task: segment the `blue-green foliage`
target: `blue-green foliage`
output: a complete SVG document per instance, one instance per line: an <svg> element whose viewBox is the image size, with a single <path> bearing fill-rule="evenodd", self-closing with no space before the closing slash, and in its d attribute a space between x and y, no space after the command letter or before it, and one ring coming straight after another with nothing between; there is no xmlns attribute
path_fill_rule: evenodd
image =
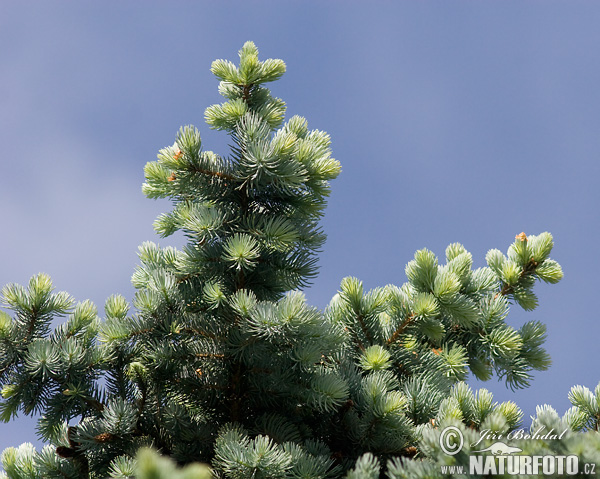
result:
<svg viewBox="0 0 600 479"><path fill-rule="evenodd" d="M523 413L512 403L497 404L485 389L474 393L463 382L470 373L481 379L504 378L510 387L527 387L533 370L547 369L550 360L542 347L546 328L535 320L515 329L505 323L511 301L530 311L538 304L532 288L537 279L554 284L563 276L559 264L548 258L553 245L552 235L518 236L505 255L494 249L487 254L488 267L473 269L473 258L460 243L449 245L444 262L424 248L406 266L407 283L365 291L359 279L346 277L324 313L308 305L300 290L316 275L316 254L326 238L319 226L329 192L329 182L340 173L340 164L331 156L329 135L319 130L309 130L306 120L296 115L285 122L285 103L263 86L283 76L285 65L281 60L260 61L254 43L247 42L240 52L240 64L218 59L211 66L226 102L206 109L206 123L230 135L232 148L228 157L204 150L199 131L190 125L179 130L174 144L161 150L156 161L146 164L143 191L150 198L170 198L174 208L156 218L155 229L164 238L180 230L189 240L182 250L146 242L139 249L140 264L131 278L137 290L132 306L118 294L107 299L103 321L89 301L74 306L69 295L54 292L46 274L33 277L27 288L12 284L3 289L4 303L14 314L0 313L0 418L7 422L20 411L26 414L41 413L38 432L49 445L38 453L28 445L4 451L3 464L9 479L31 477L204 478L210 471L198 465L182 469L144 449L150 446L182 465L204 461L219 478L351 478L402 477L406 469L423 478L440 455L432 445L440 424L457 424L466 431L488 427L508 431L519 426ZM570 394L574 406L563 421L574 430L598 430L599 395L579 386ZM52 320L68 314L67 321L52 331Z"/></svg>

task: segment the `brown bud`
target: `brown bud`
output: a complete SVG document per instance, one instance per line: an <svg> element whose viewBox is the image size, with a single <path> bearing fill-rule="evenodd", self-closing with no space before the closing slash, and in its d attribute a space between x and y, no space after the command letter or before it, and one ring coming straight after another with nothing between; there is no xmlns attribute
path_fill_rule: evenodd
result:
<svg viewBox="0 0 600 479"><path fill-rule="evenodd" d="M411 446L402 450L401 454L406 457L410 458L414 457L417 453L418 451L416 447L412 446Z"/></svg>
<svg viewBox="0 0 600 479"><path fill-rule="evenodd" d="M106 443L111 441L114 439L114 435L110 433L102 433L94 437L94 440L99 443Z"/></svg>
<svg viewBox="0 0 600 479"><path fill-rule="evenodd" d="M521 232L520 234L516 235L515 240L519 240L523 242L525 241L525 242L527 241L527 237L525 233L526 232Z"/></svg>

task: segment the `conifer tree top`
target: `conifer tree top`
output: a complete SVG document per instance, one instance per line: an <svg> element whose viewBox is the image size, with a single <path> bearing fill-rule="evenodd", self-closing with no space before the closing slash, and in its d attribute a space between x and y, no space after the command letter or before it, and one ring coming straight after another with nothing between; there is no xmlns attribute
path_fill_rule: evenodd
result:
<svg viewBox="0 0 600 479"><path fill-rule="evenodd" d="M220 263L223 270L214 279L231 291L250 289L261 298L277 298L281 293L306 285L316 273L316 258L314 254L323 244L325 237L317 223L323 213L329 191L329 181L337 176L340 170L339 162L331 158L330 137L320 130L309 131L305 118L294 116L284 123L285 104L281 99L272 97L263 84L280 78L286 70L282 60L259 61L257 47L248 41L239 52L240 60L239 67L224 59L213 62L211 70L220 81L219 91L228 101L206 108L206 122L213 128L227 131L233 140L232 155L225 157L203 150L199 132L193 127L182 128L174 145L161 150L158 161L146 165L146 182L142 190L150 198L169 197L175 202L174 212L158 218L155 227L159 234L167 236L179 229L194 240L181 258L182 271L188 271L184 263L197 255L200 248ZM196 271L198 275L212 275L217 272L212 268L209 274L206 270Z"/></svg>
<svg viewBox="0 0 600 479"><path fill-rule="evenodd" d="M442 260L427 249L418 250L406 267L407 282L366 291L358 278L345 277L325 312L309 306L299 290L316 275L316 255L326 238L319 225L333 181L341 167L331 156L329 135L319 130L309 130L306 120L296 115L285 121L285 103L263 86L283 76L285 65L281 60L259 60L256 46L249 41L241 48L239 65L220 59L211 64L225 102L206 108L206 123L230 135L231 152L221 155L204 149L199 131L193 125L181 128L173 145L161 149L157 160L146 164L143 191L150 198L170 198L174 208L156 219L155 229L163 238L181 230L188 240L181 250L148 242L139 247L140 264L131 278L137 290L132 306L119 294L106 301L103 320L90 302L75 304L68 294L54 292L49 276L36 275L27 286L9 285L2 290L4 303L14 314L0 313L0 418L6 422L18 413L41 413L38 431L48 445L38 453L29 445L7 450L1 457L9 478L41 477L84 478L208 477L208 464L218 478L325 478L430 477L435 464L448 462L434 447L442 425L452 425L468 435L478 430L511 431L520 425L523 413L513 402L497 403L486 389L474 392L464 382L470 373L485 381L495 375L514 388L528 386L532 371L546 369L551 361L543 348L546 326L535 320L513 329L505 320L512 302L529 311L536 308L535 281L556 283L563 277L560 265L550 258L554 238L548 233L517 235L506 253L490 249L486 267L473 269L473 256L459 243L449 245ZM567 425L574 449L582 447L575 431L599 428L595 393L579 386L570 393L574 408L561 419L550 410L539 411L538 423ZM64 324L52 329L54 318L68 316ZM188 467L182 470L156 452Z"/></svg>

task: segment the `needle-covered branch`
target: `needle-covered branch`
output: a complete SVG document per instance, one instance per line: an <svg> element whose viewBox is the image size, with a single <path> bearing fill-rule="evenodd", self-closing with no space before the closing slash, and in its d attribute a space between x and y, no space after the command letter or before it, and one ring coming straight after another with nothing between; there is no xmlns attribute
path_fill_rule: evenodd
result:
<svg viewBox="0 0 600 479"><path fill-rule="evenodd" d="M173 208L156 219L155 230L162 238L182 231L188 242L181 250L145 242L139 249L140 262L131 279L137 291L131 305L118 294L107 299L102 321L89 301L75 305L66 293L55 293L47 275L38 275L25 287L11 284L3 290L4 303L13 314L0 313L0 417L7 422L19 412L41 415L38 432L48 446L38 453L28 445L5 451L1 459L8 478L207 478L307 478L426 477L442 458L435 446L441 425L453 424L467 435L486 429L509 431L519 426L523 412L512 402L497 404L487 390L473 392L464 382L471 374L483 380L496 375L512 387L528 386L532 371L548 368L549 358L543 347L546 331L542 323L533 320L516 329L505 323L511 301L530 311L538 304L533 289L537 279L554 284L563 277L559 264L549 258L553 243L550 233L518 236L505 255L494 249L487 254L487 266L474 269L472 256L459 242L448 246L444 264L429 250L419 250L406 267L407 282L399 286L389 285L365 292L358 278L346 278L325 312L309 306L299 289L309 284L317 272L317 255L326 238L320 226L332 180L340 173L340 164L331 157L331 138L321 130L309 130L306 120L297 115L285 120L286 106L264 86L280 78L287 68L281 60L259 60L257 47L249 41L241 49L239 65L220 59L212 64L224 102L206 109L207 125L229 135L232 150L221 155L205 150L199 131L191 125L180 129L173 144L160 150L157 160L146 164L143 191L149 198L170 199ZM588 443L597 444L599 394L578 386L571 391L572 409L562 419L550 411L541 409L536 422L597 434ZM53 329L51 325L67 314L66 322ZM567 447L581 447L576 434ZM151 447L171 461L146 450Z"/></svg>

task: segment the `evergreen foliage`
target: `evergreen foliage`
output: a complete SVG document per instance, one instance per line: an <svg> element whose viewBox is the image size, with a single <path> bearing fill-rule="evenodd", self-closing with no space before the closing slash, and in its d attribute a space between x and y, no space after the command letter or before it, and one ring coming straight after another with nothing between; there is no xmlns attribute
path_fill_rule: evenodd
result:
<svg viewBox="0 0 600 479"><path fill-rule="evenodd" d="M319 226L331 182L340 172L340 164L331 156L329 135L319 130L309 130L305 119L296 115L284 122L285 104L263 85L282 77L286 65L280 60L259 61L256 46L248 41L240 52L239 66L221 59L211 65L226 102L207 108L205 117L211 128L227 131L233 145L227 158L203 149L199 131L190 125L180 130L173 145L160 150L157 161L146 164L143 191L149 198L170 198L173 209L157 218L154 227L162 238L181 230L189 241L182 250L146 242L139 249L140 265L131 278L137 290L132 306L119 294L107 299L102 320L91 302L76 303L67 293L56 293L48 276L39 273L26 286L8 285L2 291L3 303L14 314L0 313L0 419L8 421L18 414L41 414L37 434L48 444L38 453L28 444L5 450L1 459L8 478L205 478L361 478L440 477L440 464L462 464L469 449L457 456L444 455L438 446L443 425L456 425L467 438L476 438L480 430L511 431L521 426L523 412L512 402L498 404L485 388L474 393L464 382L470 373L481 379L502 378L511 389L529 386L532 371L547 369L551 362L543 346L547 331L542 323L533 320L516 329L505 322L511 303L532 311L538 304L533 288L537 280L555 284L563 277L560 265L549 257L554 243L550 233L517 236L505 255L497 250L488 251L486 267L474 269L472 255L459 243L449 245L442 260L424 248L406 266L407 283L365 291L358 278L346 278L324 312L307 305L301 289L316 275L316 254L326 238ZM574 407L561 418L549 407L539 408L533 424L569 429L561 444L532 440L531 447L550 455L559 447L578 453L589 462L600 462L600 384L594 392L578 385L568 395ZM52 329L53 321L66 315L66 322Z"/></svg>

